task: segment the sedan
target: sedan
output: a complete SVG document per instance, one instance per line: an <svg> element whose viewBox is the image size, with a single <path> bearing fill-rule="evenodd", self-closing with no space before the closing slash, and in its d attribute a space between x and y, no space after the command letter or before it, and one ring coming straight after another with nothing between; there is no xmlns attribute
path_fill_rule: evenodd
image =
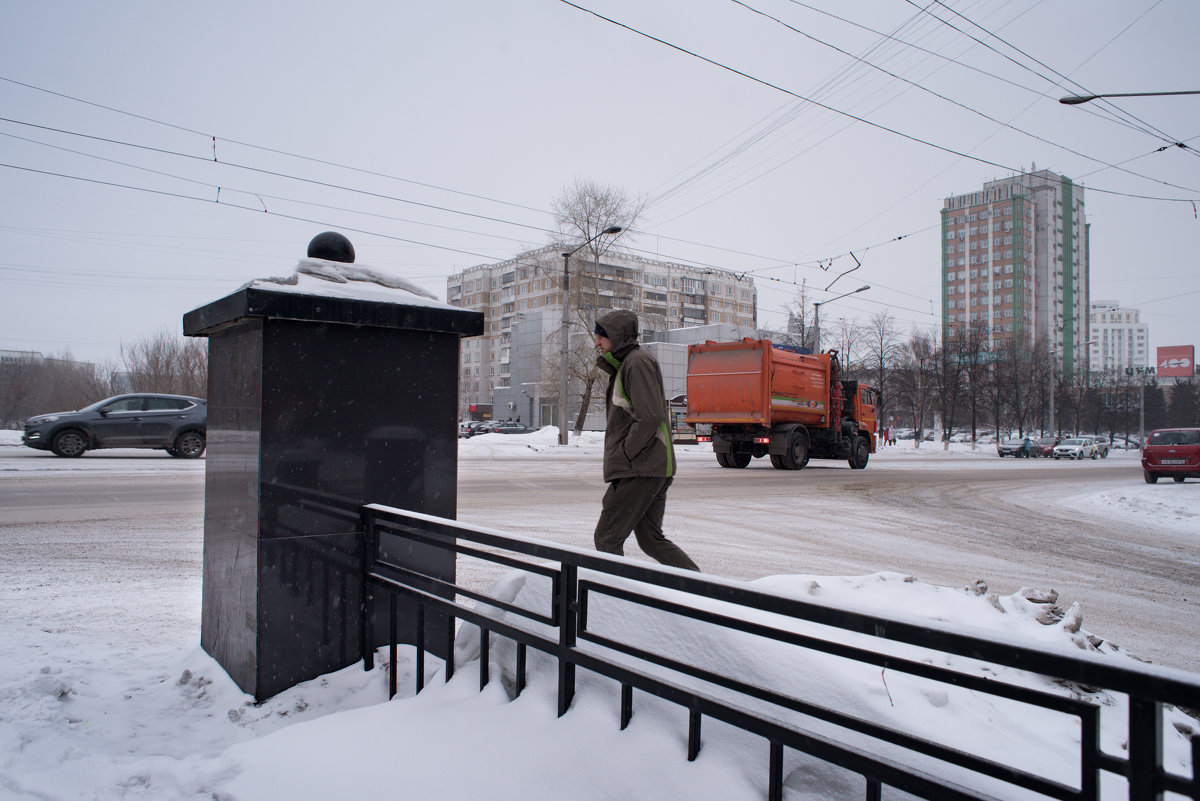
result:
<svg viewBox="0 0 1200 801"><path fill-rule="evenodd" d="M173 456L183 458L198 458L206 448L207 405L205 400L196 397L158 394L127 394L107 398L77 411L52 413L31 417L25 422L23 442L26 446L41 450L49 450L61 457L78 457L89 450L108 448L147 448L164 450Z"/></svg>
<svg viewBox="0 0 1200 801"><path fill-rule="evenodd" d="M1038 447L1028 438L1016 438L1002 441L997 444L997 452L1000 457L1009 456L1013 456L1018 458L1034 456L1038 455Z"/></svg>
<svg viewBox="0 0 1200 801"><path fill-rule="evenodd" d="M1099 453L1093 441L1089 438L1080 438L1070 438L1053 447L1053 456L1056 460L1067 458L1079 460L1084 458L1099 459Z"/></svg>
<svg viewBox="0 0 1200 801"><path fill-rule="evenodd" d="M1158 429L1151 433L1142 451L1142 464L1145 482L1152 484L1157 482L1158 478L1170 476L1176 483L1181 483L1187 478L1200 478L1200 428Z"/></svg>
<svg viewBox="0 0 1200 801"><path fill-rule="evenodd" d="M537 430L518 422L510 421L505 421L496 426L493 433L506 434L520 434L531 433Z"/></svg>

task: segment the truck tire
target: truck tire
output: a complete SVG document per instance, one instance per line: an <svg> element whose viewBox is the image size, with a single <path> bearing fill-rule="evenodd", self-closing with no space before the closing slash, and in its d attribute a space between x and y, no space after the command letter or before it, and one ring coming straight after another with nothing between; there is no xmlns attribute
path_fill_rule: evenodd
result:
<svg viewBox="0 0 1200 801"><path fill-rule="evenodd" d="M777 469L800 470L809 462L809 444L807 432L801 427L797 426L788 434L788 443L786 452L782 454L772 454L770 458L773 466Z"/></svg>
<svg viewBox="0 0 1200 801"><path fill-rule="evenodd" d="M751 458L750 454L719 453L716 456L718 463L725 468L744 468L751 462Z"/></svg>
<svg viewBox="0 0 1200 801"><path fill-rule="evenodd" d="M870 447L866 438L861 436L856 436L851 448L851 455L848 460L849 466L853 469L860 470L865 468L869 460L870 452Z"/></svg>

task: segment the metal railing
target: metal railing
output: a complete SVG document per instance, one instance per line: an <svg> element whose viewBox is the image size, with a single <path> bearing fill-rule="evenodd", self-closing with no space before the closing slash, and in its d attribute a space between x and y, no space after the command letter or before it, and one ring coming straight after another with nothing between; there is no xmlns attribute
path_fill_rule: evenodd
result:
<svg viewBox="0 0 1200 801"><path fill-rule="evenodd" d="M515 642L514 689L518 695L525 686L528 647L557 659L559 716L570 710L579 667L620 683L620 727L631 722L634 689L679 705L688 712L688 760L698 757L704 718L721 721L764 738L769 800L782 799L785 749L793 749L863 776L867 801L878 801L885 785L928 799L987 799L1020 795L1083 801L1099 798L1103 772L1126 778L1130 800L1149 801L1169 792L1200 801L1200 735L1191 737L1192 777L1177 775L1163 768L1163 705L1200 710L1200 676L1154 666L1120 666L1105 660L1052 652L926 625L856 612L755 590L744 584L631 561L373 504L362 509L368 555L364 562L364 631L375 625L380 596L388 599L390 693L396 694L396 631L399 605L415 616L416 693L424 689L426 638L430 629L453 640L455 620L480 628L479 680L481 689L489 682L489 645L493 635ZM1079 744L1070 780L1053 779L954 744L939 742L790 693L787 687L761 686L621 637L620 626L591 626L589 616L594 608L615 601L675 618L879 669L1060 715L1075 721ZM550 585L548 609L534 610L414 571L393 555L412 547L441 549L541 577ZM1128 697L1127 745L1120 756L1101 749L1100 706L1088 698L1102 690ZM1039 690L995 678L989 664L1043 676L1061 684L1062 692ZM374 650L364 646L365 668L372 669ZM445 680L454 676L453 658L445 660Z"/></svg>

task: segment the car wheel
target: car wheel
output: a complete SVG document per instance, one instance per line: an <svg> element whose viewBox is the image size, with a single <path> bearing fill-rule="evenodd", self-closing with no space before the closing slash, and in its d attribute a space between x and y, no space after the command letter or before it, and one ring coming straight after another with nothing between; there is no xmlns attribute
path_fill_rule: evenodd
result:
<svg viewBox="0 0 1200 801"><path fill-rule="evenodd" d="M68 429L58 433L53 439L51 448L54 453L61 457L73 458L81 456L88 448L89 443L85 433L75 429Z"/></svg>
<svg viewBox="0 0 1200 801"><path fill-rule="evenodd" d="M1173 479L1175 483L1184 483L1186 477L1177 475L1178 476L1173 476Z"/></svg>
<svg viewBox="0 0 1200 801"><path fill-rule="evenodd" d="M1144 471L1144 479L1145 483L1150 484L1154 484L1158 481L1158 476L1153 473L1148 471Z"/></svg>
<svg viewBox="0 0 1200 801"><path fill-rule="evenodd" d="M1107 458L1108 454L1108 450L1100 453L1100 458Z"/></svg>
<svg viewBox="0 0 1200 801"><path fill-rule="evenodd" d="M180 458L197 458L204 452L206 445L205 436L199 432L189 431L179 435L175 441L173 447L167 450L171 455Z"/></svg>
<svg viewBox="0 0 1200 801"><path fill-rule="evenodd" d="M1096 460L1100 457L1099 456L1098 454L1094 452L1091 457L1093 461L1094 460Z"/></svg>

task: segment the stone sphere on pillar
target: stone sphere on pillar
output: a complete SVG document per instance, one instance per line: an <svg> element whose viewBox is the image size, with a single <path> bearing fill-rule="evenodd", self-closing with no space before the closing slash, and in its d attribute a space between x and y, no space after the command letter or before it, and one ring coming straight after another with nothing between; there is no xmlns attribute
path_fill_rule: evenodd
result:
<svg viewBox="0 0 1200 801"><path fill-rule="evenodd" d="M307 251L307 257L343 263L355 263L355 250L348 238L337 232L328 231L319 234L310 241Z"/></svg>

